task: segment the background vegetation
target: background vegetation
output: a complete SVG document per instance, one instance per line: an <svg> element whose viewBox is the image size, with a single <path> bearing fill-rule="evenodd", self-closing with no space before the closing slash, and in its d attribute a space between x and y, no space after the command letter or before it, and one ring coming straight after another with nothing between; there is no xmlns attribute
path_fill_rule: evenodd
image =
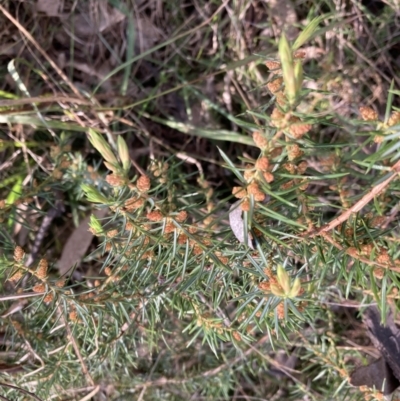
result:
<svg viewBox="0 0 400 401"><path fill-rule="evenodd" d="M360 316L364 306L377 303L384 317L389 307L396 310L400 271L398 213L400 192L398 150L399 100L399 5L397 1L290 1L236 0L214 1L68 0L0 1L0 197L1 243L0 394L3 400L328 400L383 399L379 391L351 387L348 377L353 368L380 354L369 344Z"/></svg>

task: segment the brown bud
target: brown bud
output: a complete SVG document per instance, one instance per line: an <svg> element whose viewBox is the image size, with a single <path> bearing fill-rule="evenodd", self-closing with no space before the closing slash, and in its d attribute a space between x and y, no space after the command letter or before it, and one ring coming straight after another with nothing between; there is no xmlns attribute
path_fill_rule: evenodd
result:
<svg viewBox="0 0 400 401"><path fill-rule="evenodd" d="M374 121L378 119L378 113L375 111L370 107L365 106L361 106L359 109L360 114L363 120L368 121Z"/></svg>
<svg viewBox="0 0 400 401"><path fill-rule="evenodd" d="M275 70L280 69L281 65L281 63L276 61L271 61L269 60L265 62L265 65L271 70Z"/></svg>
<svg viewBox="0 0 400 401"><path fill-rule="evenodd" d="M264 172L263 175L264 178L267 183L270 183L274 181L274 177L272 173L270 172Z"/></svg>
<svg viewBox="0 0 400 401"><path fill-rule="evenodd" d="M14 250L14 260L17 262L21 262L25 255L24 251L23 250L20 246L16 246Z"/></svg>
<svg viewBox="0 0 400 401"><path fill-rule="evenodd" d="M106 178L106 182L112 186L116 187L124 185L124 179L119 176L115 174L108 174Z"/></svg>
<svg viewBox="0 0 400 401"><path fill-rule="evenodd" d="M265 148L268 144L268 141L266 137L260 132L257 131L253 133L253 139L257 147L258 147L261 149Z"/></svg>
<svg viewBox="0 0 400 401"><path fill-rule="evenodd" d="M247 188L247 190L248 194L253 195L255 200L258 201L262 201L265 199L265 195L263 191L260 188L257 182L253 181Z"/></svg>
<svg viewBox="0 0 400 401"><path fill-rule="evenodd" d="M282 128L285 123L284 120L285 115L277 108L274 108L271 114L271 124L276 127L278 128Z"/></svg>
<svg viewBox="0 0 400 401"><path fill-rule="evenodd" d="M175 216L175 220L180 223L184 222L187 218L188 214L187 211L181 210L183 211L181 211Z"/></svg>
<svg viewBox="0 0 400 401"><path fill-rule="evenodd" d="M259 282L258 287L259 289L266 292L269 292L271 288L270 283L271 282L265 281L260 283Z"/></svg>
<svg viewBox="0 0 400 401"><path fill-rule="evenodd" d="M297 172L300 174L304 174L308 166L308 165L307 161L303 161L299 163L297 167Z"/></svg>
<svg viewBox="0 0 400 401"><path fill-rule="evenodd" d="M279 77L267 83L267 87L270 91L270 92L274 94L280 91L281 87L282 87L283 79L280 77Z"/></svg>
<svg viewBox="0 0 400 401"><path fill-rule="evenodd" d="M286 105L287 101L286 97L285 96L282 92L278 92L275 94L276 98L276 102L278 105L282 107Z"/></svg>
<svg viewBox="0 0 400 401"><path fill-rule="evenodd" d="M302 50L297 50L294 54L294 58L297 59L304 59L306 56L306 51Z"/></svg>
<svg viewBox="0 0 400 401"><path fill-rule="evenodd" d="M155 221L153 222L161 221L163 218L163 216L161 212L159 211L151 211L153 212L149 212L146 216L150 221Z"/></svg>
<svg viewBox="0 0 400 401"><path fill-rule="evenodd" d="M292 163L286 163L282 166L291 174L295 174L296 170L296 168L294 164Z"/></svg>
<svg viewBox="0 0 400 401"><path fill-rule="evenodd" d="M232 192L232 193L236 198L241 199L248 195L246 189L240 187L233 187Z"/></svg>
<svg viewBox="0 0 400 401"><path fill-rule="evenodd" d="M188 238L185 234L180 234L178 238L178 244L182 245L186 244L186 242Z"/></svg>
<svg viewBox="0 0 400 401"><path fill-rule="evenodd" d="M388 121L388 126L391 126L396 125L400 123L400 112L398 111L393 111Z"/></svg>
<svg viewBox="0 0 400 401"><path fill-rule="evenodd" d="M376 216L371 219L370 224L371 227L379 227L383 226L386 221L386 220L385 216Z"/></svg>
<svg viewBox="0 0 400 401"><path fill-rule="evenodd" d="M45 284L41 283L39 283L34 286L32 290L34 291L32 292L40 293L45 292L46 287Z"/></svg>
<svg viewBox="0 0 400 401"><path fill-rule="evenodd" d="M247 165L245 171L243 173L244 179L248 182L252 181L253 178L255 174L255 172L252 166L251 165Z"/></svg>
<svg viewBox="0 0 400 401"><path fill-rule="evenodd" d="M118 230L116 229L115 229L108 231L106 234L106 235L108 238L112 238L118 235Z"/></svg>
<svg viewBox="0 0 400 401"><path fill-rule="evenodd" d="M124 204L124 207L127 212L131 212L139 208L144 205L145 200L142 198L131 198L127 200L126 200Z"/></svg>
<svg viewBox="0 0 400 401"><path fill-rule="evenodd" d="M297 139L300 139L307 133L311 130L312 126L311 124L302 123L300 122L301 123L296 123L292 125L289 127L289 131L292 136Z"/></svg>
<svg viewBox="0 0 400 401"><path fill-rule="evenodd" d="M47 294L44 298L44 302L46 303L50 303L54 298L54 294L51 292Z"/></svg>
<svg viewBox="0 0 400 401"><path fill-rule="evenodd" d="M259 158L256 163L255 166L257 170L265 171L268 170L269 166L269 161L267 157L263 156L264 157Z"/></svg>
<svg viewBox="0 0 400 401"><path fill-rule="evenodd" d="M280 188L283 190L287 190L293 187L295 183L294 180L291 180L281 185Z"/></svg>
<svg viewBox="0 0 400 401"><path fill-rule="evenodd" d="M299 187L300 190L305 191L308 187L309 186L309 182L307 180L303 180L300 186Z"/></svg>
<svg viewBox="0 0 400 401"><path fill-rule="evenodd" d="M43 279L47 276L48 264L47 260L45 259L41 259L38 266L36 273L36 276L41 279Z"/></svg>
<svg viewBox="0 0 400 401"><path fill-rule="evenodd" d="M303 152L296 143L287 147L288 151L288 159L291 161L303 155Z"/></svg>
<svg viewBox="0 0 400 401"><path fill-rule="evenodd" d="M381 279L383 278L385 274L385 270L382 268L376 268L373 270L373 274L377 279Z"/></svg>
<svg viewBox="0 0 400 401"><path fill-rule="evenodd" d="M9 281L13 281L15 282L21 279L23 275L23 272L19 270L17 272L12 275L9 279Z"/></svg>
<svg viewBox="0 0 400 401"><path fill-rule="evenodd" d="M56 284L55 282L56 287L60 288L64 287L66 280L63 278L60 279L56 281Z"/></svg>
<svg viewBox="0 0 400 401"><path fill-rule="evenodd" d="M250 201L248 199L244 199L246 200L242 201L241 205L241 209L244 211L249 211L250 209Z"/></svg>
<svg viewBox="0 0 400 401"><path fill-rule="evenodd" d="M354 247L349 247L346 252L349 255L354 257L358 256L358 250Z"/></svg>
<svg viewBox="0 0 400 401"><path fill-rule="evenodd" d="M169 222L165 224L164 233L164 234L168 234L172 232L176 229L175 225L171 222Z"/></svg>
<svg viewBox="0 0 400 401"><path fill-rule="evenodd" d="M259 192L261 191L261 190L257 182L253 181L250 185L248 185L247 189L247 193L250 195L254 195Z"/></svg>
<svg viewBox="0 0 400 401"><path fill-rule="evenodd" d="M285 316L285 312L284 303L283 302L279 303L279 304L276 309L278 319L282 320Z"/></svg>
<svg viewBox="0 0 400 401"><path fill-rule="evenodd" d="M141 176L137 181L136 185L137 185L138 190L141 192L146 192L150 189L151 185L151 182L149 177L145 176Z"/></svg>
<svg viewBox="0 0 400 401"><path fill-rule="evenodd" d="M390 257L386 250L382 249L384 250L379 251L381 252L377 255L376 261L381 264L386 264L390 263Z"/></svg>
<svg viewBox="0 0 400 401"><path fill-rule="evenodd" d="M135 225L134 227L133 223L129 222L127 222L125 226L125 230L127 231L131 231L135 229Z"/></svg>
<svg viewBox="0 0 400 401"><path fill-rule="evenodd" d="M270 156L272 159L277 157L281 155L283 150L283 148L281 147L277 147L273 149L272 149L270 153Z"/></svg>
<svg viewBox="0 0 400 401"><path fill-rule="evenodd" d="M77 310L74 310L70 312L69 315L69 319L74 322L76 322L78 319L78 315L76 311Z"/></svg>
<svg viewBox="0 0 400 401"><path fill-rule="evenodd" d="M242 339L242 338L239 332L235 331L232 332L232 337L237 341L241 341Z"/></svg>

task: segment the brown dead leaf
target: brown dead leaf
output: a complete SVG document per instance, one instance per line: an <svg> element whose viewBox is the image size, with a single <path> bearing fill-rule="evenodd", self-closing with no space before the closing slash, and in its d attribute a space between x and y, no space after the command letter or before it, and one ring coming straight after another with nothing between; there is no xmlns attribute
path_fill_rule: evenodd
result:
<svg viewBox="0 0 400 401"><path fill-rule="evenodd" d="M86 217L72 233L68 239L63 249L61 257L59 260L57 265L61 276L67 273L75 264L79 263L87 251L93 239L93 235L89 230L88 232L89 227L90 215ZM108 211L106 208L92 212L98 218L104 218Z"/></svg>
<svg viewBox="0 0 400 401"><path fill-rule="evenodd" d="M52 17L57 17L59 16L60 6L61 1L59 0L37 0L36 7L36 11L39 12L45 13L47 16Z"/></svg>

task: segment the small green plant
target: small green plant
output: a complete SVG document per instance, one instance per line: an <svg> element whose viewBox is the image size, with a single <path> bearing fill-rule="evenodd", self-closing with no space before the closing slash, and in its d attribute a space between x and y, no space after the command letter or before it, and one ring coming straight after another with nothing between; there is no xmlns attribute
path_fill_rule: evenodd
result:
<svg viewBox="0 0 400 401"><path fill-rule="evenodd" d="M202 169L187 174L181 157L152 157L144 167L131 160L126 140L119 134L115 142L112 131L83 127L91 146L97 151L93 165L71 149L66 131L44 146L51 147L50 167L41 166L44 172L34 172L23 188L19 178L9 196L0 202L3 252L0 267L4 297L5 306L0 324L4 337L4 352L23 372L5 375L4 382L26 390L43 399L157 399L180 400L197 393L197 399L232 399L238 380L254 385L254 398L278 392L280 378L285 376L286 399L300 400L355 399L361 393L348 385L348 376L359 353L342 339L344 328L337 329L332 305L341 305L349 300L359 307L375 301L384 315L389 305L395 306L398 295L400 265L395 217L400 193L398 150L399 111L392 107L393 96L400 94L391 88L384 121L372 108L359 105L359 114L341 119L331 108L332 93L325 88L309 89L305 84L309 78L303 64L307 53L300 48L316 33L320 19L313 20L292 45L282 34L277 57L264 61L272 75L266 84L271 96L270 106L256 116L265 122L251 129L253 152L235 160L220 148L224 167L232 178L230 190L218 192ZM56 215L60 192L71 204L104 211L105 218L91 215L88 228L99 244L83 262L91 267L78 276L74 266L62 276L47 256L30 259L9 235L16 223L29 226L25 210L41 212L40 199L45 199ZM295 356L298 364L290 366L275 359L279 349ZM258 386L266 372L272 375L269 390ZM15 396L15 388L2 388L5 397ZM320 134L323 126L332 127L334 134ZM365 397L380 397L379 392L367 390Z"/></svg>

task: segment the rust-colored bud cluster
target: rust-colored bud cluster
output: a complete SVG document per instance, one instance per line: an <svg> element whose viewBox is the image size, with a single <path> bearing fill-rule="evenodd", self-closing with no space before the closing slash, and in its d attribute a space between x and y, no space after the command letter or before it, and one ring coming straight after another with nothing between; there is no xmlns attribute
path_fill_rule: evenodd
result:
<svg viewBox="0 0 400 401"><path fill-rule="evenodd" d="M156 161L150 166L150 170L155 178L161 183L164 184L166 183L168 179L167 175L169 167L168 163L166 162L160 161Z"/></svg>
<svg viewBox="0 0 400 401"><path fill-rule="evenodd" d="M378 113L375 111L370 107L365 106L361 106L359 109L360 114L363 120L368 121L374 121L378 120Z"/></svg>
<svg viewBox="0 0 400 401"><path fill-rule="evenodd" d="M36 271L36 275L38 278L43 280L44 279L47 277L48 263L46 259L41 259L38 266Z"/></svg>
<svg viewBox="0 0 400 401"><path fill-rule="evenodd" d="M109 230L106 234L107 237L109 238L113 238L117 236L118 234L118 230L116 229L112 229L114 230Z"/></svg>
<svg viewBox="0 0 400 401"><path fill-rule="evenodd" d="M63 288L65 285L66 279L64 278L60 278L62 279L57 280L55 284L55 286L59 288Z"/></svg>
<svg viewBox="0 0 400 401"><path fill-rule="evenodd" d="M259 185L256 181L254 181L250 183L247 188L247 193L254 196L255 201L260 202L262 202L265 198L266 195L265 194L262 190Z"/></svg>
<svg viewBox="0 0 400 401"><path fill-rule="evenodd" d="M300 139L311 130L312 126L311 124L306 124L308 123L301 122L300 118L293 116L292 116L289 121L291 125L289 127L289 133L296 139Z"/></svg>
<svg viewBox="0 0 400 401"><path fill-rule="evenodd" d="M307 123L302 122L300 118L296 116L285 115L282 111L277 108L274 108L271 114L271 124L280 130L286 130L292 137L296 139L300 139L312 129L312 125Z"/></svg>
<svg viewBox="0 0 400 401"><path fill-rule="evenodd" d="M136 186L139 192L141 192L145 193L149 191L151 186L151 182L149 177L144 175L140 177L139 178L136 183Z"/></svg>
<svg viewBox="0 0 400 401"><path fill-rule="evenodd" d="M388 121L388 126L393 126L399 124L400 124L400 112L398 111L393 111Z"/></svg>
<svg viewBox="0 0 400 401"><path fill-rule="evenodd" d="M182 223L187 219L188 215L189 214L185 211L181 211L175 216L175 220L180 223Z"/></svg>
<svg viewBox="0 0 400 401"><path fill-rule="evenodd" d="M125 184L125 180L120 176L116 174L113 173L106 176L106 182L110 185L114 187L119 187L124 185Z"/></svg>
<svg viewBox="0 0 400 401"><path fill-rule="evenodd" d="M32 287L33 292L37 293L41 293L45 292L46 288L45 284L41 283L36 284L33 288Z"/></svg>
<svg viewBox="0 0 400 401"><path fill-rule="evenodd" d="M130 213L133 212L143 206L145 202L145 199L140 197L133 197L128 199L127 199L124 204L124 209L125 211Z"/></svg>
<svg viewBox="0 0 400 401"><path fill-rule="evenodd" d="M23 271L19 270L15 272L9 279L9 281L17 282L19 280L23 277Z"/></svg>
<svg viewBox="0 0 400 401"><path fill-rule="evenodd" d="M242 339L242 338L239 332L235 330L232 332L232 336L236 341L240 342Z"/></svg>
<svg viewBox="0 0 400 401"><path fill-rule="evenodd" d="M271 93L274 94L280 92L283 83L283 79L280 77L278 77L267 83L267 86Z"/></svg>
<svg viewBox="0 0 400 401"><path fill-rule="evenodd" d="M25 253L21 247L20 246L16 246L14 250L14 260L17 262L21 262L23 259L25 255Z"/></svg>
<svg viewBox="0 0 400 401"><path fill-rule="evenodd" d="M383 278L385 274L385 270L382 268L376 268L373 270L373 274L375 278L379 279L383 279Z"/></svg>
<svg viewBox="0 0 400 401"><path fill-rule="evenodd" d="M271 61L269 60L265 62L265 64L268 68L274 72L279 73L281 72L281 63L277 61Z"/></svg>
<svg viewBox="0 0 400 401"><path fill-rule="evenodd" d="M267 139L261 132L257 131L253 133L253 139L257 147L258 147L262 150L267 147L268 143L268 141Z"/></svg>
<svg viewBox="0 0 400 401"><path fill-rule="evenodd" d="M295 55L293 55L295 59L304 59L306 56L306 51L304 50L298 50L293 54Z"/></svg>
<svg viewBox="0 0 400 401"><path fill-rule="evenodd" d="M253 195L255 202L261 202L265 200L266 196L265 192L261 188L260 184L264 179L266 183L271 183L274 179L273 174L269 171L271 167L269 159L265 156L261 156L256 162L254 166L248 163L245 170L243 174L245 179L249 183L246 188L240 187L233 187L232 194L238 199L243 199L241 206L242 211L250 211L250 201L249 197Z"/></svg>
<svg viewBox="0 0 400 401"><path fill-rule="evenodd" d="M292 144L294 145L289 145L287 146L288 158L291 162L292 161L302 156L304 153L297 144Z"/></svg>
<svg viewBox="0 0 400 401"><path fill-rule="evenodd" d="M157 222L161 221L164 217L160 211L156 210L155 211L149 212L146 216L148 220L155 222Z"/></svg>
<svg viewBox="0 0 400 401"><path fill-rule="evenodd" d="M267 171L270 165L269 159L267 157L263 156L264 157L259 158L256 162L255 166L256 170L265 171Z"/></svg>
<svg viewBox="0 0 400 401"><path fill-rule="evenodd" d="M285 315L285 310L284 303L283 301L279 303L276 308L276 311L278 319L280 320L284 319Z"/></svg>
<svg viewBox="0 0 400 401"><path fill-rule="evenodd" d="M54 294L51 292L50 292L44 297L43 301L47 304L53 301L54 297Z"/></svg>
<svg viewBox="0 0 400 401"><path fill-rule="evenodd" d="M271 125L279 129L283 129L285 127L286 123L285 119L285 115L284 113L280 111L280 109L275 107L272 112L271 115Z"/></svg>

